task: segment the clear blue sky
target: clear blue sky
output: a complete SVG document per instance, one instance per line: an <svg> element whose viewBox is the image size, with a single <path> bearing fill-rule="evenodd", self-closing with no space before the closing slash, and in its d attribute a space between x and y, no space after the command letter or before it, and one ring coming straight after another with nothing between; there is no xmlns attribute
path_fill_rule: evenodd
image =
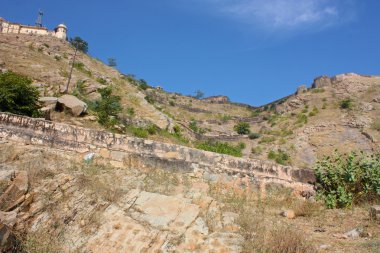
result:
<svg viewBox="0 0 380 253"><path fill-rule="evenodd" d="M305 84L310 85L315 77L323 74L332 75L348 72L367 74L380 74L380 0L202 0L113 0L107 1L93 0L89 1L67 0L63 1L41 0L1 0L0 15L8 20L31 24L35 22L37 12L39 8L45 12L44 23L49 29L62 22L68 26L70 37L79 36L89 42L90 54L106 62L109 57L116 58L119 70L126 74L133 74L148 81L152 86L160 85L166 90L190 94L197 90L202 90L207 96L223 94L228 96L234 101L260 105L293 93L298 85Z"/></svg>

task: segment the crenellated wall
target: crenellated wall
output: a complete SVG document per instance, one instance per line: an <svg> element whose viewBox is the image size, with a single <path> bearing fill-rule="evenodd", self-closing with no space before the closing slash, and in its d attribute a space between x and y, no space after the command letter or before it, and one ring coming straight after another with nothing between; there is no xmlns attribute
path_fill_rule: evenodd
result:
<svg viewBox="0 0 380 253"><path fill-rule="evenodd" d="M197 172L215 174L224 174L242 179L247 177L253 181L271 182L294 188L300 191L313 191L312 185L307 183L315 181L314 174L309 170L299 169L289 166L283 166L267 161L239 158L195 149L187 147L117 134L59 123L0 112L0 138L8 139L20 142L46 146L83 153L92 152L110 160L114 165L121 166L138 162L140 166L159 167L165 169L178 170L186 172Z"/></svg>

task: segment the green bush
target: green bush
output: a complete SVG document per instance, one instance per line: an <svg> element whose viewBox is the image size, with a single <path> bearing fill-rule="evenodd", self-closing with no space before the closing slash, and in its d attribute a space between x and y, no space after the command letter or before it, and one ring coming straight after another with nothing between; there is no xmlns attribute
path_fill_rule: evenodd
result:
<svg viewBox="0 0 380 253"><path fill-rule="evenodd" d="M217 142L207 141L205 142L201 142L196 144L196 148L217 153L230 155L238 157L242 157L242 151L245 147L244 143L242 144L240 143L236 146L230 144L225 142Z"/></svg>
<svg viewBox="0 0 380 253"><path fill-rule="evenodd" d="M101 99L97 101L94 102L91 107L96 113L97 111L98 121L99 123L107 127L111 127L117 123L118 115L122 110L120 102L121 97L112 95L112 89L111 87L108 87L104 88L99 90L99 91L101 95Z"/></svg>
<svg viewBox="0 0 380 253"><path fill-rule="evenodd" d="M127 128L132 132L132 134L135 136L141 138L147 138L149 136L149 132L145 129L140 127L133 127L131 126Z"/></svg>
<svg viewBox="0 0 380 253"><path fill-rule="evenodd" d="M206 130L199 127L198 128L197 121L194 119L192 119L189 124L189 128L195 132L196 133L201 134L203 134L207 131Z"/></svg>
<svg viewBox="0 0 380 253"><path fill-rule="evenodd" d="M104 85L107 85L107 81L103 78L100 78L100 77L96 79L97 82Z"/></svg>
<svg viewBox="0 0 380 253"><path fill-rule="evenodd" d="M313 107L313 110L309 113L309 117L313 117L313 116L317 115L317 114L319 111L317 107Z"/></svg>
<svg viewBox="0 0 380 253"><path fill-rule="evenodd" d="M250 133L249 135L249 139L257 139L261 137L262 136L258 133Z"/></svg>
<svg viewBox="0 0 380 253"><path fill-rule="evenodd" d="M240 135L242 135L249 134L250 132L250 127L249 123L245 122L240 122L234 126L234 130Z"/></svg>
<svg viewBox="0 0 380 253"><path fill-rule="evenodd" d="M148 95L144 97L146 98L145 99L148 103L153 104L155 103L155 99L152 97L154 96Z"/></svg>
<svg viewBox="0 0 380 253"><path fill-rule="evenodd" d="M351 98L347 98L343 100L342 100L339 105L340 105L340 108L343 109L352 109L353 105L353 100Z"/></svg>
<svg viewBox="0 0 380 253"><path fill-rule="evenodd" d="M24 76L17 74L13 72L7 72L0 75L0 111L8 112L18 114L29 116L33 116L37 117L40 115L37 104L39 96L39 92L36 87L31 86L32 80Z"/></svg>
<svg viewBox="0 0 380 253"><path fill-rule="evenodd" d="M268 159L276 161L276 163L283 165L287 165L290 164L290 156L286 152L282 150L278 150L278 152L271 150L268 154Z"/></svg>
<svg viewBox="0 0 380 253"><path fill-rule="evenodd" d="M276 141L276 138L272 136L265 136L261 138L259 142L260 144L265 143L270 143Z"/></svg>
<svg viewBox="0 0 380 253"><path fill-rule="evenodd" d="M174 107L175 106L175 102L172 100L170 100L169 103L169 105Z"/></svg>
<svg viewBox="0 0 380 253"><path fill-rule="evenodd" d="M300 114L298 114L297 117L296 124L306 124L308 121L308 119L307 115L306 115L302 113Z"/></svg>
<svg viewBox="0 0 380 253"><path fill-rule="evenodd" d="M145 90L149 88L151 88L144 79L140 79L138 82L138 85L140 89Z"/></svg>
<svg viewBox="0 0 380 253"><path fill-rule="evenodd" d="M176 125L174 125L173 128L174 133L177 134L181 134L181 130L180 126Z"/></svg>
<svg viewBox="0 0 380 253"><path fill-rule="evenodd" d="M380 154L373 155L369 155L362 152L361 153L351 152L353 153L343 155L336 152L332 156L328 156L317 162L315 166L316 186L318 197L323 200L327 208L343 208L350 207L354 204L369 201L380 200Z"/></svg>
<svg viewBox="0 0 380 253"><path fill-rule="evenodd" d="M321 93L325 92L325 89L321 88L314 88L316 89L311 89L311 92L314 93Z"/></svg>

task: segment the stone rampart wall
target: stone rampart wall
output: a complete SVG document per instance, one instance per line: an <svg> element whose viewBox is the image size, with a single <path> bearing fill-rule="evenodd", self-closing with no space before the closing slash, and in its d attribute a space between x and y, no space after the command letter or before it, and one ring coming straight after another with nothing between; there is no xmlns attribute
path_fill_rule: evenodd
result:
<svg viewBox="0 0 380 253"><path fill-rule="evenodd" d="M0 138L38 145L48 146L60 149L75 151L82 153L93 152L103 157L111 160L115 165L120 166L137 161L142 165L157 167L188 172L195 172L200 171L205 173L220 174L225 174L232 177L243 178L249 177L252 181L265 181L277 183L302 190L312 190L312 186L308 183L314 181L314 174L309 170L303 170L288 166L283 166L267 161L240 158L204 151L182 146L170 144L91 129L84 128L70 125L5 113L0 113Z"/></svg>

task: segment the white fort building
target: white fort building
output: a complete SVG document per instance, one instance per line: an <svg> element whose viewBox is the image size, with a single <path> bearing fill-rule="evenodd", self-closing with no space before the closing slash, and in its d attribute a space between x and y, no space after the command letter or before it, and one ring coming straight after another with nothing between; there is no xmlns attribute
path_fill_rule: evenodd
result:
<svg viewBox="0 0 380 253"><path fill-rule="evenodd" d="M35 26L25 25L17 23L10 22L1 17L0 18L0 33L24 34L28 34L43 35L56 37L60 39L66 40L67 36L67 28L64 24L60 24L52 31L48 30L46 27L42 26L41 19L38 20L41 22L37 22Z"/></svg>

